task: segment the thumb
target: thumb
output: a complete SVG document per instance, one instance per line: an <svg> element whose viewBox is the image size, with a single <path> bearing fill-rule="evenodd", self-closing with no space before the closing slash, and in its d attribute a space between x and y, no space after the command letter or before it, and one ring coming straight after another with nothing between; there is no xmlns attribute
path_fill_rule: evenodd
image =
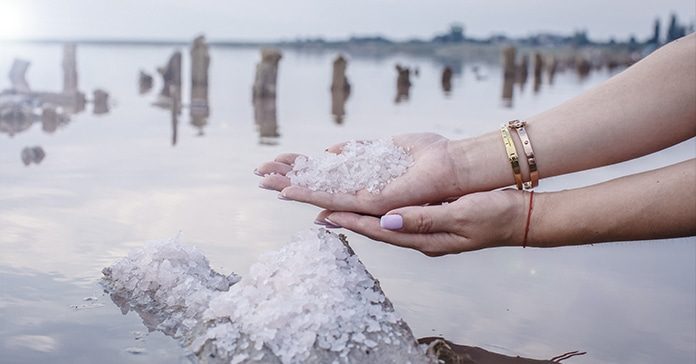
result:
<svg viewBox="0 0 696 364"><path fill-rule="evenodd" d="M414 206L401 208L393 210L381 217L380 222L381 228L389 230L396 230L409 233L431 233L448 231L452 229L452 219L449 205L435 205L433 206Z"/></svg>

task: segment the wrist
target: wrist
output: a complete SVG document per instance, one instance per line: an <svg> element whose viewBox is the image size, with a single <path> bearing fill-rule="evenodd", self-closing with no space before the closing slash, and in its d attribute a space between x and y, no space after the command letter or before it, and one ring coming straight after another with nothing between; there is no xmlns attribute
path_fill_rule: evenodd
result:
<svg viewBox="0 0 696 364"><path fill-rule="evenodd" d="M460 140L450 140L448 149L454 170L454 175L457 181L458 195L462 195L474 192L488 191L499 188L512 185L515 183L511 167L499 132L491 132L478 137Z"/></svg>

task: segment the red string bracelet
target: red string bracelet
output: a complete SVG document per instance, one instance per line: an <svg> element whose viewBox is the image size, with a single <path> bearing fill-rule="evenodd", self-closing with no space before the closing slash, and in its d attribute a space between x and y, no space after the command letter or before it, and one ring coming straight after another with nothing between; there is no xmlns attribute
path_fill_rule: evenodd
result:
<svg viewBox="0 0 696 364"><path fill-rule="evenodd" d="M528 235L530 227L531 217L533 206L533 199L534 191L530 191L530 200L528 212L527 217L523 242L523 248L526 248L527 244Z"/></svg>

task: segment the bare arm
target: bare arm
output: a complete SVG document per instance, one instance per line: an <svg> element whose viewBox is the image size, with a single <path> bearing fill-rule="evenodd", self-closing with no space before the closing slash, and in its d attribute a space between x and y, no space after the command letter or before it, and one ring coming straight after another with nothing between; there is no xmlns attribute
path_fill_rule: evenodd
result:
<svg viewBox="0 0 696 364"><path fill-rule="evenodd" d="M663 168L617 179L584 188L550 193L541 193L536 196L529 235L530 245L542 247L582 244L610 241L643 240L678 237L696 235L696 159L687 161Z"/></svg>
<svg viewBox="0 0 696 364"><path fill-rule="evenodd" d="M646 155L696 136L696 33L666 45L641 61L599 86L544 113L525 119L528 123L527 130L535 150L539 172L542 178L608 165ZM451 153L460 166L458 178L463 193L488 190L514 184L514 180L499 134L495 132L473 139L451 142ZM513 132L518 151L522 150L520 142ZM527 176L526 163L522 163L523 175Z"/></svg>
<svg viewBox="0 0 696 364"><path fill-rule="evenodd" d="M555 192L535 194L527 246L550 247L617 241L654 239L696 235L696 158L671 166L621 178L584 188ZM318 216L317 221L327 220L331 227L339 226L387 243L418 250L428 255L435 256L500 246L520 246L523 242L530 199L529 193L515 190L504 190L469 194L452 203L438 206L414 206L395 209L380 218L353 213L324 211Z"/></svg>

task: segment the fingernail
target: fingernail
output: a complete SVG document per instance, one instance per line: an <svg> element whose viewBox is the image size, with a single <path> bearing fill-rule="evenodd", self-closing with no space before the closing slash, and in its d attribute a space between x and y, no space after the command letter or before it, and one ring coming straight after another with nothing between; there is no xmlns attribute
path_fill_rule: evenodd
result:
<svg viewBox="0 0 696 364"><path fill-rule="evenodd" d="M315 220L314 219L314 224L323 226L327 226L327 223L325 221L321 220L317 220L319 219Z"/></svg>
<svg viewBox="0 0 696 364"><path fill-rule="evenodd" d="M264 189L269 190L273 190L272 188L265 185L263 183L259 183L258 187Z"/></svg>
<svg viewBox="0 0 696 364"><path fill-rule="evenodd" d="M331 229L340 228L342 227L339 225L327 218L324 219L324 220L326 224L325 226L328 228L333 228Z"/></svg>
<svg viewBox="0 0 696 364"><path fill-rule="evenodd" d="M281 193L282 194L278 194L277 198L281 200L284 200L289 201L290 199L285 196Z"/></svg>
<svg viewBox="0 0 696 364"><path fill-rule="evenodd" d="M253 173L258 176L263 176L261 177L265 176L257 170L259 169L254 169Z"/></svg>
<svg viewBox="0 0 696 364"><path fill-rule="evenodd" d="M381 228L389 230L400 230L403 226L403 219L401 215L395 214L390 215L386 215L382 216L380 220L380 224Z"/></svg>

